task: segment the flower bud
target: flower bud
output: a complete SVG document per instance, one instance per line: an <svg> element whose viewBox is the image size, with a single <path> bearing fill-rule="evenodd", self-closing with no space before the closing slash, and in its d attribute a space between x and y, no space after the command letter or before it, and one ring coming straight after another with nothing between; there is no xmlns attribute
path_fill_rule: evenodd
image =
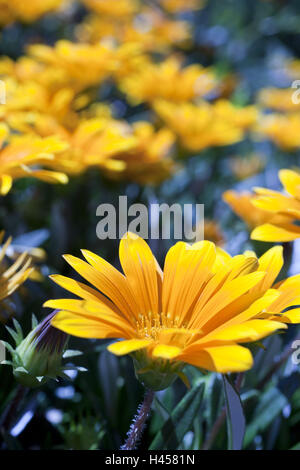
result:
<svg viewBox="0 0 300 470"><path fill-rule="evenodd" d="M69 370L83 370L85 369L72 366L63 366L62 361L63 357L70 357L81 354L79 351L65 351L68 340L68 335L52 326L51 322L57 311L53 311L39 324L35 324L31 332L24 338L20 325L14 320L16 331L8 328L16 343L16 347L14 348L6 342L5 344L12 356L12 361L7 361L1 362L12 366L15 378L23 385L27 387L36 387L45 383L50 379L55 379L59 376L64 377L68 376L64 373Z"/></svg>

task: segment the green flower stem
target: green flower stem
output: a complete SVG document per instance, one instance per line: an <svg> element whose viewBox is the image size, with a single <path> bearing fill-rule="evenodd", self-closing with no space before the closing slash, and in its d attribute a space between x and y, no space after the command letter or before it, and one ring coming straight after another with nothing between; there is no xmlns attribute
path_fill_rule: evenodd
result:
<svg viewBox="0 0 300 470"><path fill-rule="evenodd" d="M151 407L154 397L154 391L149 389L146 392L143 403L138 407L137 413L133 420L127 435L127 438L123 446L121 446L121 450L135 450L141 438L147 419L150 415Z"/></svg>
<svg viewBox="0 0 300 470"><path fill-rule="evenodd" d="M27 393L28 389L20 384L17 387L16 392L13 398L9 404L4 412L4 416L1 425L1 429L5 431L5 432L9 432L13 426L15 417L18 410L22 401Z"/></svg>

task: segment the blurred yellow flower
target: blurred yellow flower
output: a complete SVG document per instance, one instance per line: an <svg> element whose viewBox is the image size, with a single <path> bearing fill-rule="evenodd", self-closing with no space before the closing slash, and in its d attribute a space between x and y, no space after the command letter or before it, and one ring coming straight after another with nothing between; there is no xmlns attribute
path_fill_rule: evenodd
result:
<svg viewBox="0 0 300 470"><path fill-rule="evenodd" d="M46 13L54 11L67 4L69 0L32 0L28 1L20 0L0 0L0 24L5 25L9 24L15 21L20 21L28 23L35 21Z"/></svg>
<svg viewBox="0 0 300 470"><path fill-rule="evenodd" d="M43 167L51 167L57 156L61 152L66 149L67 144L55 137L51 137L43 139L30 135L9 135L9 130L3 123L0 126L0 194L4 195L9 192L15 179L26 177L33 177L51 183L67 183L68 179L66 174L45 169Z"/></svg>
<svg viewBox="0 0 300 470"><path fill-rule="evenodd" d="M163 128L156 131L152 125L148 122L141 121L134 124L132 128L132 132L136 142L134 146L118 153L113 158L114 164L119 166L112 166L112 161L108 162L106 174L114 179L125 179L143 184L157 184L168 178L175 168L174 163L170 156L173 145L175 141L175 136L169 129Z"/></svg>
<svg viewBox="0 0 300 470"><path fill-rule="evenodd" d="M259 226L252 231L251 238L257 240L273 242L288 242L300 238L300 229L299 225L300 217L300 173L287 169L283 169L279 171L279 177L286 193L282 193L264 188L254 188L256 195L253 199L252 203L258 210L262 210L269 214L273 217L269 222ZM284 219L282 220L273 219L278 216Z"/></svg>
<svg viewBox="0 0 300 470"><path fill-rule="evenodd" d="M237 108L230 103L224 100L220 100L213 104L203 102L197 105L190 103L183 103L177 104L164 101L156 101L154 104L154 109L165 122L178 136L183 146L192 151L199 151L212 146L220 146L229 145L238 142L244 138L244 132L250 128L255 123L257 116L256 108L252 106L248 106L244 108Z"/></svg>
<svg viewBox="0 0 300 470"><path fill-rule="evenodd" d="M196 10L201 9L205 6L206 0L161 0L161 4L163 8L172 13L178 13L183 11L192 10Z"/></svg>
<svg viewBox="0 0 300 470"><path fill-rule="evenodd" d="M137 17L132 18L122 17L117 19L104 16L90 15L76 28L76 34L81 42L87 42L96 43L107 38L112 38L120 44L131 43L137 43L144 51L153 52L161 52L166 50L171 46L185 44L190 38L190 24L184 21L169 19L159 11L154 9L144 8Z"/></svg>
<svg viewBox="0 0 300 470"><path fill-rule="evenodd" d="M271 88L267 88L261 90L258 95L258 102L263 106L271 109L277 111L287 112L291 112L295 111L300 108L300 103L296 104L293 100L293 94L295 93L295 89L291 88L283 89Z"/></svg>
<svg viewBox="0 0 300 470"><path fill-rule="evenodd" d="M246 191L239 193L232 190L228 190L223 193L223 199L240 218L244 220L244 221L250 229L252 229L262 224L267 223L273 220L277 222L282 223L286 222L286 217L279 215L275 215L267 211L253 205L253 202L255 195L251 193Z"/></svg>
<svg viewBox="0 0 300 470"><path fill-rule="evenodd" d="M139 6L139 0L115 0L111 1L103 0L82 0L85 5L90 9L101 15L106 15L115 18L133 15L138 12Z"/></svg>
<svg viewBox="0 0 300 470"><path fill-rule="evenodd" d="M212 242L217 246L221 246L223 245L225 241L224 239L224 235L219 225L216 221L208 219L204 219L204 239Z"/></svg>
<svg viewBox="0 0 300 470"><path fill-rule="evenodd" d="M180 61L173 57L171 57L158 64L150 63L146 64L142 69L131 75L126 76L120 83L120 88L127 95L129 100L135 105L144 101L152 102L156 100L161 99L177 102L182 102L190 100L194 98L203 96L210 92L216 85L216 80L211 70L204 68L200 65L190 65L186 67L182 67Z"/></svg>
<svg viewBox="0 0 300 470"><path fill-rule="evenodd" d="M274 114L262 115L258 123L257 130L260 135L271 140L281 149L287 151L294 151L300 148L300 115L296 113L282 114Z"/></svg>
<svg viewBox="0 0 300 470"><path fill-rule="evenodd" d="M82 120L73 133L61 127L56 127L56 133L69 144L69 148L58 157L53 163L53 168L75 176L90 167L97 167L102 170L107 177L116 180L125 179L138 182L142 184L160 182L169 176L173 169L174 165L170 155L175 139L174 135L170 130L165 128L155 131L154 127L148 122L138 122L131 126L124 121L118 121L104 114L103 117ZM47 120L44 127L38 126L38 131L47 136L47 125L52 123ZM51 135L54 130L50 125L48 131Z"/></svg>
<svg viewBox="0 0 300 470"><path fill-rule="evenodd" d="M9 317L13 312L13 305L7 301L7 298L13 294L28 278L32 274L31 259L25 251L16 258L13 264L9 265L5 258L8 254L12 240L10 236L4 243L4 231L0 231L0 303L1 307L0 316L0 321L4 323L7 319L7 313Z"/></svg>
<svg viewBox="0 0 300 470"><path fill-rule="evenodd" d="M193 246L179 241L168 251L163 272L146 242L130 232L121 239L119 253L124 275L100 257L87 250L81 250L87 262L70 255L65 255L66 261L86 280L92 284L93 288L73 279L58 275L51 276L55 282L80 298L51 300L45 303L46 307L58 309L58 313L52 321L53 326L75 336L90 338L120 338L124 339L108 346L109 351L117 355L132 354L138 368L137 373L141 381L157 389L166 387L169 383L147 383L148 371L158 375L167 371L176 374L186 363L205 369L222 373L242 371L252 368L253 360L250 351L238 343L247 343L259 340L286 326L283 322L296 322L300 321L299 308L281 314L282 310L298 304L300 299L299 276L292 277L278 285L273 284L283 264L282 247L272 248L258 259L253 252L232 257L209 241L196 242Z"/></svg>

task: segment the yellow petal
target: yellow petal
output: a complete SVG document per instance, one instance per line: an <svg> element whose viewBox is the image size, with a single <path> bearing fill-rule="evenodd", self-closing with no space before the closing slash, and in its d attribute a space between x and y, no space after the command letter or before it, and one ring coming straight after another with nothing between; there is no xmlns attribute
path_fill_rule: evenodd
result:
<svg viewBox="0 0 300 470"><path fill-rule="evenodd" d="M49 277L56 283L60 286L72 293L83 299L88 300L100 301L104 303L113 310L117 312L117 307L106 297L96 290L76 280L60 275L50 275Z"/></svg>
<svg viewBox="0 0 300 470"><path fill-rule="evenodd" d="M283 255L283 246L275 246L270 249L262 255L259 259L259 271L264 271L266 274L262 281L258 285L254 287L254 291L258 290L264 291L271 287L278 276L282 268L284 262Z"/></svg>
<svg viewBox="0 0 300 470"><path fill-rule="evenodd" d="M63 173L59 172L52 171L46 170L33 170L32 173L33 176L43 181L50 183L54 183L67 184L69 179L67 175Z"/></svg>
<svg viewBox="0 0 300 470"><path fill-rule="evenodd" d="M280 321L282 321L288 323L300 323L300 308L294 308L296 309L292 309L286 312L280 317Z"/></svg>
<svg viewBox="0 0 300 470"><path fill-rule="evenodd" d="M6 195L10 190L11 189L13 180L11 176L6 174L5 174L0 177L0 194L2 195Z"/></svg>
<svg viewBox="0 0 300 470"><path fill-rule="evenodd" d="M197 319L197 320L192 327L201 329L203 325L207 324L212 317L216 321L217 314L243 295L263 279L266 273L259 272L255 272L234 279L226 284L214 295L212 297L200 311L199 308L196 304L194 315ZM222 317L218 317L219 321L223 321Z"/></svg>
<svg viewBox="0 0 300 470"><path fill-rule="evenodd" d="M56 299L45 302L44 307L46 307L70 312L84 317L98 321L101 323L108 325L114 330L115 334L113 337L130 337L134 334L134 330L127 321L104 304L92 301L84 301L76 299Z"/></svg>
<svg viewBox="0 0 300 470"><path fill-rule="evenodd" d="M133 303L132 295L128 288L125 277L106 261L88 250L82 250L82 253L89 262L87 263L80 259L70 255L63 256L66 260L79 274L107 296L118 308L127 319L133 321L135 315L133 309L137 307Z"/></svg>
<svg viewBox="0 0 300 470"><path fill-rule="evenodd" d="M155 346L155 347L152 352L152 356L170 360L171 359L175 358L182 350L182 349L176 346L160 344L160 345Z"/></svg>
<svg viewBox="0 0 300 470"><path fill-rule="evenodd" d="M271 334L276 330L286 328L284 324L276 321L262 320L256 319L258 320L251 320L241 324L234 325L227 327L216 333L212 332L209 336L212 341L215 340L229 341L240 342L245 342L256 341L265 337Z"/></svg>
<svg viewBox="0 0 300 470"><path fill-rule="evenodd" d="M287 192L292 195L296 197L300 197L300 174L294 171L287 169L283 169L279 171L279 177L282 184Z"/></svg>
<svg viewBox="0 0 300 470"><path fill-rule="evenodd" d="M131 233L125 234L120 243L119 251L120 261L127 280L133 295L134 295L140 312L149 313L147 312L158 313L159 307L156 261L152 253L150 248L144 240L136 235Z"/></svg>
<svg viewBox="0 0 300 470"><path fill-rule="evenodd" d="M125 355L140 349L142 349L150 345L153 341L149 339L129 339L131 340L126 340L114 343L110 345L109 345L107 349L112 353L119 356Z"/></svg>
<svg viewBox="0 0 300 470"><path fill-rule="evenodd" d="M176 358L178 359L200 368L221 373L240 372L250 369L253 364L253 359L251 353L247 348L237 345L229 345L227 346L218 346L208 347L204 349L200 349L196 347L189 347L189 350L185 351Z"/></svg>
<svg viewBox="0 0 300 470"><path fill-rule="evenodd" d="M120 334L115 328L113 328L108 324L99 322L97 319L87 317L87 316L78 315L69 311L59 311L52 320L51 324L55 327L71 335L80 337L85 338L95 338L99 339L112 338L118 338Z"/></svg>
<svg viewBox="0 0 300 470"><path fill-rule="evenodd" d="M270 224L264 224L258 227L257 227L252 231L251 235L251 239L256 240L270 242L286 242L295 240L300 237L300 227L292 224L285 224L281 226L277 226Z"/></svg>

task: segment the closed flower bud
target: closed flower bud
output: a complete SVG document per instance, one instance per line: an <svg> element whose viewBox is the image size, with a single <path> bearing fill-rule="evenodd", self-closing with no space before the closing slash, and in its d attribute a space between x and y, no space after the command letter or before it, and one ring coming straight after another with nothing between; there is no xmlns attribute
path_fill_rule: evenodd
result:
<svg viewBox="0 0 300 470"><path fill-rule="evenodd" d="M83 370L83 369L67 365L65 368L62 364L63 357L72 357L81 353L78 351L65 351L68 340L68 335L52 326L51 322L57 311L53 311L39 324L34 324L31 332L24 338L21 328L17 321L14 321L16 331L8 328L16 343L15 349L10 344L4 343L12 355L12 361L5 361L6 364L12 365L15 378L24 386L33 388L44 384L50 379L57 379L58 376L67 377L65 371L73 369Z"/></svg>

